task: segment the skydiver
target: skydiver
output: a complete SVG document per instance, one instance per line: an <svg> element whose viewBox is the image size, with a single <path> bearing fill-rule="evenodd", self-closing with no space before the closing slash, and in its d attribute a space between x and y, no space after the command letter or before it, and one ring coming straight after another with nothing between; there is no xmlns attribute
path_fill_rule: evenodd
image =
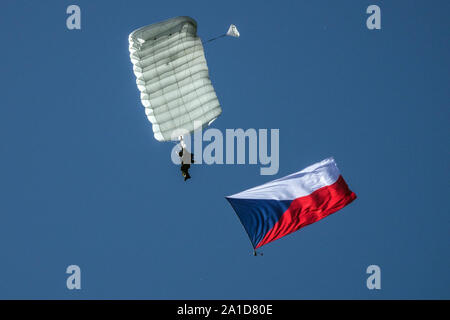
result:
<svg viewBox="0 0 450 320"><path fill-rule="evenodd" d="M182 147L178 154L181 159L181 167L180 169L185 181L191 178L190 174L189 173L190 164L195 162L194 159L193 154L192 154L184 147Z"/></svg>

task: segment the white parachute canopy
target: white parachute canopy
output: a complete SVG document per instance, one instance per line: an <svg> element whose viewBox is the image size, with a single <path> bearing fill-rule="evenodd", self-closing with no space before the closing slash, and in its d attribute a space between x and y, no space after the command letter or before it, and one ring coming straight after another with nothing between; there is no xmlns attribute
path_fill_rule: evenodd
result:
<svg viewBox="0 0 450 320"><path fill-rule="evenodd" d="M231 24L226 34L227 36L236 37L236 38L240 37L240 34L236 26L232 24Z"/></svg>
<svg viewBox="0 0 450 320"><path fill-rule="evenodd" d="M195 20L189 17L178 17L140 28L132 32L129 36L129 44L130 56L136 78L137 87L141 93L141 99L148 119L152 124L154 136L158 141L178 140L179 136L206 126L211 123L220 115L222 110L211 82L201 40L197 35L197 24Z"/></svg>

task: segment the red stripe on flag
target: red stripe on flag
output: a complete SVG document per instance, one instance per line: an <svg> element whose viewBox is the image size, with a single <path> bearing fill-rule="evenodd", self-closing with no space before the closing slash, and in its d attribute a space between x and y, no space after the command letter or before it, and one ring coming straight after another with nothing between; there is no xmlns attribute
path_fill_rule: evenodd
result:
<svg viewBox="0 0 450 320"><path fill-rule="evenodd" d="M351 191L341 175L334 184L318 189L309 195L295 199L277 222L258 244L256 249L270 242L278 239L286 235L296 231L303 227L318 221L327 216L339 210L356 199L356 194Z"/></svg>

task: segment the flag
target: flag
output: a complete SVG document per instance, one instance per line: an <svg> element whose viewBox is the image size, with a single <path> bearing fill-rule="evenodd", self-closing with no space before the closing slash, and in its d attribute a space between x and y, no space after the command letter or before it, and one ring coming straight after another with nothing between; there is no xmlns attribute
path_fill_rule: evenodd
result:
<svg viewBox="0 0 450 320"><path fill-rule="evenodd" d="M226 197L235 211L244 227L255 249L298 230L303 227L313 223L339 210L356 199L356 195L349 188L341 175L333 158L328 158L290 175L247 190L230 196Z"/></svg>

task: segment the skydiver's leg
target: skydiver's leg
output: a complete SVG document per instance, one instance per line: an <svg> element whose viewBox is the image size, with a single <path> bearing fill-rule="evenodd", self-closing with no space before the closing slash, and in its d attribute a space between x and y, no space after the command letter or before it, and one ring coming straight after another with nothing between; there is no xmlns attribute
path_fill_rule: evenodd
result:
<svg viewBox="0 0 450 320"><path fill-rule="evenodd" d="M188 170L190 168L187 168L184 172L184 181L185 181L191 178L191 177Z"/></svg>
<svg viewBox="0 0 450 320"><path fill-rule="evenodd" d="M183 164L182 166L182 170L184 178L185 178L184 181L186 181L186 180L191 178L191 177L188 170L189 170L190 166L190 164Z"/></svg>
<svg viewBox="0 0 450 320"><path fill-rule="evenodd" d="M182 175L182 176L186 178L187 174L188 166L186 164L182 164L180 168Z"/></svg>

